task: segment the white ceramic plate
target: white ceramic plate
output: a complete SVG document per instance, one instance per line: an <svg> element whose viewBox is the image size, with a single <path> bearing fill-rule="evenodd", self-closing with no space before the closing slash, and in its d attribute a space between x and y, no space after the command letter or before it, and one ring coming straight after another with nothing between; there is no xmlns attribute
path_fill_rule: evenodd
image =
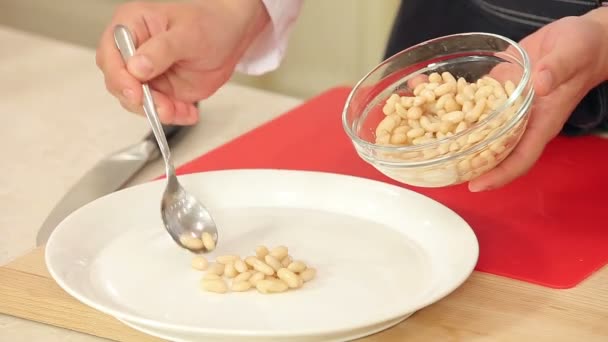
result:
<svg viewBox="0 0 608 342"><path fill-rule="evenodd" d="M342 340L365 335L397 323L408 315L446 296L465 281L477 263L478 247L476 237L466 222L448 208L415 192L371 180L325 173L277 170L230 170L180 176L182 183L209 208L219 227L220 239L217 250L208 257L224 254L251 255L256 245L287 245L295 259L302 259L317 268L317 277L298 290L272 295L262 295L253 290L245 293L216 294L204 292L199 288L200 273L190 267L191 255L175 245L162 226L159 211L160 199L165 183L161 180L126 189L96 200L73 213L60 224L51 236L46 247L47 268L60 286L83 303L124 321L142 331L172 340L195 341L195 337L236 341L258 339L266 341L273 339Z"/></svg>

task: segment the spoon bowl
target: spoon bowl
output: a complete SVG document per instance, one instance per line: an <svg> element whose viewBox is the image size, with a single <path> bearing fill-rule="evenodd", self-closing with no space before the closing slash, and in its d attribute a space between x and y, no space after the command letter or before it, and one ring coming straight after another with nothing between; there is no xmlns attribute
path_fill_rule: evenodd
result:
<svg viewBox="0 0 608 342"><path fill-rule="evenodd" d="M167 184L161 200L161 215L164 226L172 238L181 247L198 254L212 251L218 243L218 233L216 225L208 210L192 195L183 188L177 179L171 156L170 150L159 119L151 92L148 84L143 83L143 108L159 146L165 164ZM122 25L117 25L114 30L115 42L125 63L132 57L135 51L135 46L128 28Z"/></svg>

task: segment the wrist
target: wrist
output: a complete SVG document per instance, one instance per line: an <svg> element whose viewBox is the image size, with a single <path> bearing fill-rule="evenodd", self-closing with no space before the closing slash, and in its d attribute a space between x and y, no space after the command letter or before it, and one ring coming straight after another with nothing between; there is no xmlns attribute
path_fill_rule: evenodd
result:
<svg viewBox="0 0 608 342"><path fill-rule="evenodd" d="M601 45L600 49L601 53L597 56L596 60L598 64L596 69L601 79L599 82L603 81L608 80L608 7L601 7L596 9L595 9L582 16L582 18L589 20L593 22L597 25L599 34L601 35L602 39L605 43Z"/></svg>
<svg viewBox="0 0 608 342"><path fill-rule="evenodd" d="M242 23L242 32L241 49L245 50L265 28L270 23L270 17L262 0L222 0L226 7L233 17Z"/></svg>

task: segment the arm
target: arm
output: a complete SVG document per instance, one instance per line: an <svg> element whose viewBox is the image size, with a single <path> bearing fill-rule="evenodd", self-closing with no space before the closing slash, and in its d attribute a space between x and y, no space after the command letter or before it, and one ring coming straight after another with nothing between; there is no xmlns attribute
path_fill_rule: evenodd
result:
<svg viewBox="0 0 608 342"><path fill-rule="evenodd" d="M252 75L259 75L276 69L280 64L284 57L288 42L289 36L300 12L303 0L262 0L270 18L270 22L251 44L236 66L236 71Z"/></svg>
<svg viewBox="0 0 608 342"><path fill-rule="evenodd" d="M603 52L596 57L598 63L600 63L598 70L601 75L600 78L601 83L593 87L585 96L577 106L567 121L563 129L563 133L568 135L585 134L602 127L608 124L608 81L608 59L608 52ZM602 36L608 38L608 7L602 7L593 10L582 16L597 23L601 31ZM608 40L606 40L602 50L608 51Z"/></svg>

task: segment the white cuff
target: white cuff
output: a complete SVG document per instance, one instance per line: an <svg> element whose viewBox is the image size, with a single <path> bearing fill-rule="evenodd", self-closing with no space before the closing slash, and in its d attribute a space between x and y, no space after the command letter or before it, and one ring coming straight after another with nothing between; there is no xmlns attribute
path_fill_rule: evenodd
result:
<svg viewBox="0 0 608 342"><path fill-rule="evenodd" d="M250 75L260 75L274 70L279 67L284 57L287 48L289 36L299 14L303 0L261 0L266 8L270 18L271 25L267 25L265 29L255 39L240 60L236 67L236 71Z"/></svg>

